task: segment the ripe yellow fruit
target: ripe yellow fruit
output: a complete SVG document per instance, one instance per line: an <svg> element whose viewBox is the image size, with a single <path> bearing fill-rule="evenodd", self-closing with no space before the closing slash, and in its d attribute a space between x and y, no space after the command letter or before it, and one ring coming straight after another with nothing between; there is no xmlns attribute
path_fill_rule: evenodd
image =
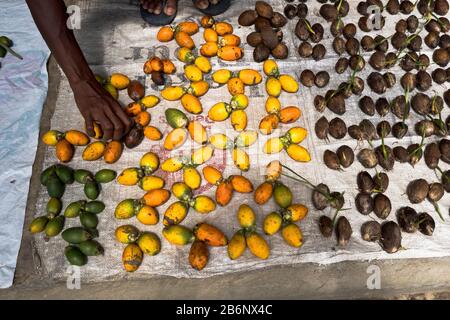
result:
<svg viewBox="0 0 450 320"><path fill-rule="evenodd" d="M265 153L269 154L278 153L282 150L283 150L284 146L282 140L279 138L271 138L266 141L266 142L263 149Z"/></svg>
<svg viewBox="0 0 450 320"><path fill-rule="evenodd" d="M219 133L220 134L216 134L212 135L209 139L209 142L216 148L222 150L224 150L228 148L232 145L232 141L230 141L226 135Z"/></svg>
<svg viewBox="0 0 450 320"><path fill-rule="evenodd" d="M227 87L230 94L233 96L240 94L244 94L245 90L244 82L240 79L236 77L229 79L227 83Z"/></svg>
<svg viewBox="0 0 450 320"><path fill-rule="evenodd" d="M289 129L287 133L287 135L290 141L295 144L301 143L306 137L307 135L307 131L305 128L299 127L294 127L290 129Z"/></svg>
<svg viewBox="0 0 450 320"><path fill-rule="evenodd" d="M258 137L258 135L257 131L251 130L247 130L249 131L244 131L239 134L235 139L235 145L238 147L248 147L254 144L256 141Z"/></svg>
<svg viewBox="0 0 450 320"><path fill-rule="evenodd" d="M201 184L201 177L198 171L193 167L185 167L183 171L183 180L186 185L192 189L195 190L199 188Z"/></svg>
<svg viewBox="0 0 450 320"><path fill-rule="evenodd" d="M193 207L197 212L202 214L206 214L215 210L216 206L215 202L210 198L208 196L200 195L200 196L195 197Z"/></svg>
<svg viewBox="0 0 450 320"><path fill-rule="evenodd" d="M142 224L147 225L156 225L159 221L159 215L156 209L147 205L143 205L138 211L136 215L137 220L141 222Z"/></svg>
<svg viewBox="0 0 450 320"><path fill-rule="evenodd" d="M202 56L198 56L195 60L194 65L204 73L208 73L210 72L212 68L210 62L207 58Z"/></svg>
<svg viewBox="0 0 450 320"><path fill-rule="evenodd" d="M228 245L227 249L228 255L232 260L238 259L245 252L246 246L246 241L245 237L242 232L237 231L233 236L229 242Z"/></svg>
<svg viewBox="0 0 450 320"><path fill-rule="evenodd" d="M181 99L182 106L183 106L185 110L189 112L194 114L198 114L202 112L203 110L202 105L199 99L195 96L191 94L185 94Z"/></svg>
<svg viewBox="0 0 450 320"><path fill-rule="evenodd" d="M157 96L153 95L148 95L144 97L140 100L140 102L146 109L148 108L152 108L156 106L160 101L160 100Z"/></svg>
<svg viewBox="0 0 450 320"><path fill-rule="evenodd" d="M232 125L233 129L239 132L244 130L246 129L248 120L247 119L247 115L245 111L243 110L234 110L231 114L230 120Z"/></svg>
<svg viewBox="0 0 450 320"><path fill-rule="evenodd" d="M140 179L139 184L139 186L145 191L147 191L164 188L165 180L157 176L145 176Z"/></svg>
<svg viewBox="0 0 450 320"><path fill-rule="evenodd" d="M125 248L122 255L122 260L124 268L127 272L133 272L137 270L141 264L143 259L143 253L139 246L135 244L130 244L125 247Z"/></svg>
<svg viewBox="0 0 450 320"><path fill-rule="evenodd" d="M278 232L280 229L282 225L282 219L281 215L276 212L272 212L267 215L264 219L263 224L263 228L264 232L268 235L272 235Z"/></svg>
<svg viewBox="0 0 450 320"><path fill-rule="evenodd" d="M262 82L262 78L261 74L257 71L252 69L244 69L240 71L239 70L238 78L246 85L256 85Z"/></svg>
<svg viewBox="0 0 450 320"><path fill-rule="evenodd" d="M264 62L263 67L264 73L268 76L277 76L279 72L278 66L276 62L274 60L270 59L269 59Z"/></svg>
<svg viewBox="0 0 450 320"><path fill-rule="evenodd" d="M241 227L244 228L248 228L252 227L255 223L256 219L256 216L252 208L246 204L241 204L238 210L237 215L238 221Z"/></svg>
<svg viewBox="0 0 450 320"><path fill-rule="evenodd" d="M303 147L296 144L292 144L288 146L286 150L289 156L294 160L300 162L309 162L311 159L311 157L308 151L308 150Z"/></svg>
<svg viewBox="0 0 450 320"><path fill-rule="evenodd" d="M161 245L159 237L155 234L147 231L142 233L137 241L137 244L142 251L147 254L151 256L153 256L159 253L161 249Z"/></svg>
<svg viewBox="0 0 450 320"><path fill-rule="evenodd" d="M115 87L116 89L121 90L126 89L130 83L130 79L125 75L120 73L113 73L110 78L110 81L111 85Z"/></svg>
<svg viewBox="0 0 450 320"><path fill-rule="evenodd" d="M83 146L88 144L90 140L88 136L84 133L80 131L76 130L67 130L64 136L67 141L71 144L75 146Z"/></svg>
<svg viewBox="0 0 450 320"><path fill-rule="evenodd" d="M250 167L250 162L248 154L245 151L238 148L234 148L233 150L232 157L235 164L240 170L244 171L248 171Z"/></svg>
<svg viewBox="0 0 450 320"><path fill-rule="evenodd" d="M295 93L298 91L299 87L298 83L297 82L292 76L284 74L279 77L279 81L281 84L282 89L286 92L291 93Z"/></svg>
<svg viewBox="0 0 450 320"><path fill-rule="evenodd" d="M265 106L266 112L271 114L274 113L278 113L281 109L281 104L278 98L270 96L269 96L266 101Z"/></svg>
<svg viewBox="0 0 450 320"><path fill-rule="evenodd" d="M293 247L298 247L302 246L303 242L302 241L302 233L300 229L296 224L292 223L290 223L282 228L281 234L286 243Z"/></svg>
<svg viewBox="0 0 450 320"><path fill-rule="evenodd" d="M212 74L212 77L213 81L219 84L226 84L231 77L232 77L232 73L230 70L224 69L219 69Z"/></svg>
<svg viewBox="0 0 450 320"><path fill-rule="evenodd" d="M166 100L171 101L175 101L181 99L181 98L185 93L185 91L183 87L177 86L171 86L164 88L161 92L161 96Z"/></svg>
<svg viewBox="0 0 450 320"><path fill-rule="evenodd" d="M264 260L268 258L270 255L270 249L265 239L260 235L255 232L252 233L246 236L246 243L249 249L252 253L254 255L259 258Z"/></svg>
<svg viewBox="0 0 450 320"><path fill-rule="evenodd" d="M224 102L219 102L212 106L208 112L208 116L211 120L216 121L223 121L227 119L230 115L230 108L228 104Z"/></svg>
<svg viewBox="0 0 450 320"><path fill-rule="evenodd" d="M140 234L139 230L134 226L132 225L123 225L116 228L115 232L115 236L117 240L121 243L126 244L134 243L138 238Z"/></svg>
<svg viewBox="0 0 450 320"><path fill-rule="evenodd" d="M185 245L193 241L195 239L191 230L183 226L179 225L171 225L166 227L165 227L162 232L163 235L168 242L172 244L179 245Z"/></svg>
<svg viewBox="0 0 450 320"><path fill-rule="evenodd" d="M82 156L83 160L88 161L93 161L97 160L103 156L105 150L106 144L102 141L95 141L86 146L86 147L83 152Z"/></svg>
<svg viewBox="0 0 450 320"><path fill-rule="evenodd" d="M189 89L188 87L188 92L192 94L196 97L200 97L207 93L209 89L209 85L208 82L201 80L203 81L199 81L191 83Z"/></svg>
<svg viewBox="0 0 450 320"><path fill-rule="evenodd" d="M190 135L191 139L200 144L204 144L208 141L207 133L205 128L200 122L196 121L190 121L188 125L188 131Z"/></svg>
<svg viewBox="0 0 450 320"><path fill-rule="evenodd" d="M269 77L266 82L265 87L266 85L266 92L271 96L275 97L279 97L281 93L282 88L281 84L279 80L273 77Z"/></svg>
<svg viewBox="0 0 450 320"><path fill-rule="evenodd" d="M47 145L52 146L56 146L57 143L63 135L63 133L56 130L48 130L42 137L42 141Z"/></svg>
<svg viewBox="0 0 450 320"><path fill-rule="evenodd" d="M203 74L201 70L195 65L187 65L186 67L185 65L184 72L186 77L189 81L194 82L198 81L203 80Z"/></svg>
<svg viewBox="0 0 450 320"><path fill-rule="evenodd" d="M118 183L122 185L129 186L136 185L139 181L142 175L142 174L138 168L131 167L133 168L125 168L117 178Z"/></svg>
<svg viewBox="0 0 450 320"><path fill-rule="evenodd" d="M183 168L184 164L183 158L179 157L171 157L173 158L169 158L162 163L161 168L163 171L170 172L174 172L178 171Z"/></svg>
<svg viewBox="0 0 450 320"><path fill-rule="evenodd" d="M179 199L185 201L189 201L192 197L192 192L191 188L187 186L184 182L177 182L172 185L172 189L171 189L174 196Z"/></svg>
<svg viewBox="0 0 450 320"><path fill-rule="evenodd" d="M307 214L308 212L308 208L305 206L301 204L291 204L287 209L288 213L289 211L290 218L292 222L296 222L303 219Z"/></svg>
<svg viewBox="0 0 450 320"><path fill-rule="evenodd" d="M193 165L200 165L208 161L213 156L214 150L208 145L207 145L195 150L194 150L191 156L191 161Z"/></svg>
<svg viewBox="0 0 450 320"><path fill-rule="evenodd" d="M176 128L171 131L166 137L165 141L164 142L164 148L167 150L173 150L183 145L186 140L187 136L187 132L186 129L182 128Z"/></svg>
<svg viewBox="0 0 450 320"><path fill-rule="evenodd" d="M210 183L214 185L218 184L223 178L222 173L217 169L211 166L205 166L203 169L203 174L206 180Z"/></svg>
<svg viewBox="0 0 450 320"><path fill-rule="evenodd" d="M139 165L144 171L146 175L150 175L151 174L158 169L159 165L159 158L155 153L151 152L147 152L141 157Z"/></svg>
<svg viewBox="0 0 450 320"><path fill-rule="evenodd" d="M177 201L173 203L166 209L163 220L163 225L166 226L172 225L176 225L182 222L185 218L188 212L189 208L183 201Z"/></svg>

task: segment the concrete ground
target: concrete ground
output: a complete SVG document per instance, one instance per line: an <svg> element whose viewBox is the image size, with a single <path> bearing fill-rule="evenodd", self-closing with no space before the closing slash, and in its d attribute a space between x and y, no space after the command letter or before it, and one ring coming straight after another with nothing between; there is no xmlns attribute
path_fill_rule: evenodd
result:
<svg viewBox="0 0 450 320"><path fill-rule="evenodd" d="M33 239L28 232L24 232L18 260L13 288L0 290L0 299L215 299L388 299L450 299L450 258L432 259L391 260L365 262L345 262L322 266L315 264L302 264L269 268L257 271L237 273L203 279L178 279L170 277L161 277L144 280L126 280L85 284L81 282L81 288L76 290L68 290L65 282L54 282L43 268L33 246ZM49 129L49 120L54 110L61 77L62 76L52 57L49 63L49 91L41 119L41 133ZM39 173L42 169L45 147L40 143L37 152L30 187L25 222L26 228L32 218L39 188ZM366 272L371 264L379 267L381 280L379 289L368 290L367 281L371 274Z"/></svg>

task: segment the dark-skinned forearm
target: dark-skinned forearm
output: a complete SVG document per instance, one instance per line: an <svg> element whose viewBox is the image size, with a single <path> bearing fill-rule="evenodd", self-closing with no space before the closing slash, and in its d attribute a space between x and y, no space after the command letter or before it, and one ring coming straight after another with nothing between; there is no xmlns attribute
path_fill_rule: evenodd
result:
<svg viewBox="0 0 450 320"><path fill-rule="evenodd" d="M86 81L93 80L94 76L75 38L73 31L67 28L67 21L69 17L65 3L61 0L26 0L34 20L38 28L51 51L60 66L63 70L71 84L75 84L81 81Z"/></svg>

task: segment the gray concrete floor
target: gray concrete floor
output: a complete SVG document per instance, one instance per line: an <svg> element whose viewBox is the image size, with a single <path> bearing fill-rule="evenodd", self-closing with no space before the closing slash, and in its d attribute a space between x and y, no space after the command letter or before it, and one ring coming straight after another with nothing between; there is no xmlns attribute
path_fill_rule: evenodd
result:
<svg viewBox="0 0 450 320"><path fill-rule="evenodd" d="M178 279L170 277L151 278L146 280L126 280L95 283L81 283L81 288L77 290L68 290L65 282L55 282L45 271L33 246L33 239L28 232L24 231L13 288L0 290L0 299L175 299L353 299L450 299L450 258L435 259L389 260L366 262L345 262L324 266L313 264L303 264L275 267L249 272L243 272L203 279ZM49 92L44 108L40 128L41 134L49 129L49 120L54 110L61 76L53 57L49 63ZM40 143L37 152L30 187L25 220L25 229L32 218L39 187L39 173L42 169L45 147ZM367 269L369 265L376 265L380 268L381 282L381 289L369 290L366 283L369 276Z"/></svg>

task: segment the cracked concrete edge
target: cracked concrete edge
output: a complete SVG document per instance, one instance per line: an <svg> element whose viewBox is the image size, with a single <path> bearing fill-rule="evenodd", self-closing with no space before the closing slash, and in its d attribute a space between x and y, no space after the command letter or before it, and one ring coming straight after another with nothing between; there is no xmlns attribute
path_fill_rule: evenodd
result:
<svg viewBox="0 0 450 320"><path fill-rule="evenodd" d="M411 299L448 298L450 289L450 274L447 270L450 263L450 258L431 259L390 260L351 262L344 262L328 265L320 265L309 263L267 268L255 271L234 273L202 279L179 279L171 277L153 277L148 279L131 280L127 279L92 283L82 283L80 290L68 290L65 282L53 280L40 262L39 256L33 245L33 238L27 231L27 227L33 217L39 188L39 173L42 169L45 150L45 145L39 143L34 164L26 210L23 238L19 254L13 288L0 290L0 299L176 299L384 299L388 298ZM49 82L49 89L42 113L39 138L50 127L50 120L55 108L57 94L62 75L53 57L48 62ZM374 264L380 266L382 279L380 290L367 290L367 267Z"/></svg>

